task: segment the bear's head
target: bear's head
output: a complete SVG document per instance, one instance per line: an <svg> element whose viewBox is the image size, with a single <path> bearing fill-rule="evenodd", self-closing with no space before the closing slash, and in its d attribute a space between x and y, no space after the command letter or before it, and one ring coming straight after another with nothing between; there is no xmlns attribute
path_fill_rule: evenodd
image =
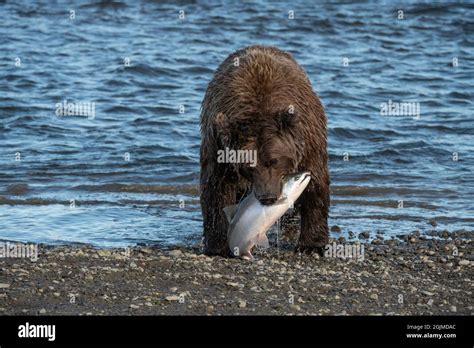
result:
<svg viewBox="0 0 474 348"><path fill-rule="evenodd" d="M252 162L238 163L235 167L240 176L246 178L252 185L256 196L263 205L272 205L281 197L283 182L283 177L298 170L298 166L303 154L304 141L301 130L300 116L295 110L285 107L280 110L264 114L251 115L245 118L229 119L224 122L220 122L219 132L223 143L227 144L232 148L255 152L256 160Z"/></svg>

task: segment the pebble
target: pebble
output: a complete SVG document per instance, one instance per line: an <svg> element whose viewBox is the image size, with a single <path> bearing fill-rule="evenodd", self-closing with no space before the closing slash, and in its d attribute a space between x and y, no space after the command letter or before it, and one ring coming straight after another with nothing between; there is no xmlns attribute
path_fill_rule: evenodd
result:
<svg viewBox="0 0 474 348"><path fill-rule="evenodd" d="M362 232L358 235L359 239L368 239L369 237L369 233L368 231L364 231Z"/></svg>
<svg viewBox="0 0 474 348"><path fill-rule="evenodd" d="M101 249L97 251L97 254L102 257L106 257L111 256L111 251L109 250L103 249Z"/></svg>
<svg viewBox="0 0 474 348"><path fill-rule="evenodd" d="M173 295L165 297L166 300L171 302L172 301L179 301L180 297L176 295Z"/></svg>
<svg viewBox="0 0 474 348"><path fill-rule="evenodd" d="M238 302L239 308L246 308L247 304L245 300L241 299L239 299Z"/></svg>
<svg viewBox="0 0 474 348"><path fill-rule="evenodd" d="M378 295L374 293L370 295L370 298L374 300L378 300Z"/></svg>
<svg viewBox="0 0 474 348"><path fill-rule="evenodd" d="M0 289L3 289L11 287L10 286L10 284L4 283L0 283Z"/></svg>
<svg viewBox="0 0 474 348"><path fill-rule="evenodd" d="M470 261L468 260L461 260L457 263L461 266L466 266L470 264Z"/></svg>
<svg viewBox="0 0 474 348"><path fill-rule="evenodd" d="M341 228L339 226L335 225L331 227L331 232L339 233L341 232Z"/></svg>
<svg viewBox="0 0 474 348"><path fill-rule="evenodd" d="M46 309L42 308L39 312L41 314L45 314L46 313Z"/></svg>
<svg viewBox="0 0 474 348"><path fill-rule="evenodd" d="M291 304L290 307L290 308L294 310L299 311L301 310L301 307L300 306L295 304Z"/></svg>
<svg viewBox="0 0 474 348"><path fill-rule="evenodd" d="M453 312L457 312L457 310L456 306L450 306L450 311Z"/></svg>
<svg viewBox="0 0 474 348"><path fill-rule="evenodd" d="M131 303L130 308L134 309L138 309L140 306L132 304Z"/></svg>
<svg viewBox="0 0 474 348"><path fill-rule="evenodd" d="M183 255L182 251L177 249L175 250L173 250L169 252L169 256L174 257L179 257Z"/></svg>

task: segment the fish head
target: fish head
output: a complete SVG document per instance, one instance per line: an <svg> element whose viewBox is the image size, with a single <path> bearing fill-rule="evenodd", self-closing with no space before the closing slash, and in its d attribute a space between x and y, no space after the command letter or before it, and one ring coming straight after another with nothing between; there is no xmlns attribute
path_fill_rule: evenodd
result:
<svg viewBox="0 0 474 348"><path fill-rule="evenodd" d="M283 190L282 194L284 198L291 202L295 202L302 193L309 183L311 179L311 174L308 170L304 172L300 172L287 175L283 180Z"/></svg>

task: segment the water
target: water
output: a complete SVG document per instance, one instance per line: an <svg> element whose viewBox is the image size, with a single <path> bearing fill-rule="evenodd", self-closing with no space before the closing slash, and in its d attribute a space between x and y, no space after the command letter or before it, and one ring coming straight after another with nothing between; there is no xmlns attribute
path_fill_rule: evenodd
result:
<svg viewBox="0 0 474 348"><path fill-rule="evenodd" d="M198 202L199 154L199 113L201 101L214 70L225 57L238 48L256 43L276 46L292 53L307 72L326 109L329 120L329 146L332 189L331 225L337 224L344 232L377 231L388 236L419 230L423 233L433 229L474 229L474 146L473 141L474 5L466 3L430 3L394 5L390 2L354 4L349 2L312 4L298 1L272 3L258 2L231 5L225 2L183 1L165 3L148 1L106 2L57 2L1 1L0 9L0 239L53 243L92 243L99 246L122 246L139 243L180 244L196 243L200 240L202 219ZM95 118L56 116L56 104L64 101L95 102ZM380 116L380 104L389 101L420 103L420 117ZM289 10L294 10L294 20L287 19ZM400 7L404 12L404 19L397 18ZM436 228L427 223L432 218L437 222ZM179 10L184 10L185 19L179 19ZM453 153L458 153L458 161L453 161Z"/></svg>

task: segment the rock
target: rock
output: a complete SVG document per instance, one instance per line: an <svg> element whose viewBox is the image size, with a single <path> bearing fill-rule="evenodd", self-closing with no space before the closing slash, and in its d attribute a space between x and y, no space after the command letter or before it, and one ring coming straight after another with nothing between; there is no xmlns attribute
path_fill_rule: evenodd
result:
<svg viewBox="0 0 474 348"><path fill-rule="evenodd" d="M130 308L134 309L138 309L140 306L132 304L131 303Z"/></svg>
<svg viewBox="0 0 474 348"><path fill-rule="evenodd" d="M10 287L10 284L4 283L0 283L0 289L5 289Z"/></svg>
<svg viewBox="0 0 474 348"><path fill-rule="evenodd" d="M137 268L137 264L136 263L132 261L130 264L130 268L135 269Z"/></svg>
<svg viewBox="0 0 474 348"><path fill-rule="evenodd" d="M335 225L331 227L331 232L339 233L341 232L341 228L339 226Z"/></svg>
<svg viewBox="0 0 474 348"><path fill-rule="evenodd" d="M181 250L175 249L177 250L173 250L169 252L169 256L174 257L179 257L183 256L183 254Z"/></svg>
<svg viewBox="0 0 474 348"><path fill-rule="evenodd" d="M247 304L245 300L240 299L239 298L238 303L239 308L246 308Z"/></svg>
<svg viewBox="0 0 474 348"><path fill-rule="evenodd" d="M430 219L432 220L428 220L430 221L428 222L431 226L436 227L437 225L437 223L434 219Z"/></svg>
<svg viewBox="0 0 474 348"><path fill-rule="evenodd" d="M460 260L458 263L458 265L462 266L466 266L470 264L470 261L468 260Z"/></svg>
<svg viewBox="0 0 474 348"><path fill-rule="evenodd" d="M109 250L103 249L101 249L97 251L97 254L102 257L106 257L111 256L111 251Z"/></svg>
<svg viewBox="0 0 474 348"><path fill-rule="evenodd" d="M290 307L290 308L294 310L299 311L301 310L301 307L300 306L295 304L291 304Z"/></svg>
<svg viewBox="0 0 474 348"><path fill-rule="evenodd" d="M207 313L212 313L214 310L214 306L212 305L208 305L206 309Z"/></svg>
<svg viewBox="0 0 474 348"><path fill-rule="evenodd" d="M423 294L427 296L433 296L434 294L434 293L427 291L422 291Z"/></svg>
<svg viewBox="0 0 474 348"><path fill-rule="evenodd" d="M368 231L364 231L362 232L358 235L359 239L368 239L369 237L369 233Z"/></svg>
<svg viewBox="0 0 474 348"><path fill-rule="evenodd" d="M449 308L451 312L457 312L457 310L456 306L452 305L453 306L449 306L451 307Z"/></svg>
<svg viewBox="0 0 474 348"><path fill-rule="evenodd" d="M378 300L378 295L374 293L370 295L370 298L374 300Z"/></svg>
<svg viewBox="0 0 474 348"><path fill-rule="evenodd" d="M375 240L372 240L371 244L376 245L377 245L381 244L381 240L377 239L373 239Z"/></svg>
<svg viewBox="0 0 474 348"><path fill-rule="evenodd" d="M417 241L418 240L414 237L411 237L409 240L410 243L416 243Z"/></svg>
<svg viewBox="0 0 474 348"><path fill-rule="evenodd" d="M240 284L236 282L227 282L226 284L232 287L240 287L242 286L243 288L243 284Z"/></svg>
<svg viewBox="0 0 474 348"><path fill-rule="evenodd" d="M41 314L45 314L46 313L46 309L42 308L39 312Z"/></svg>
<svg viewBox="0 0 474 348"><path fill-rule="evenodd" d="M180 297L176 295L173 295L165 297L165 300L172 302L173 301L179 301Z"/></svg>
<svg viewBox="0 0 474 348"><path fill-rule="evenodd" d="M212 261L212 257L210 257L204 254L201 254L197 256L197 258L202 259L204 261L208 262Z"/></svg>

